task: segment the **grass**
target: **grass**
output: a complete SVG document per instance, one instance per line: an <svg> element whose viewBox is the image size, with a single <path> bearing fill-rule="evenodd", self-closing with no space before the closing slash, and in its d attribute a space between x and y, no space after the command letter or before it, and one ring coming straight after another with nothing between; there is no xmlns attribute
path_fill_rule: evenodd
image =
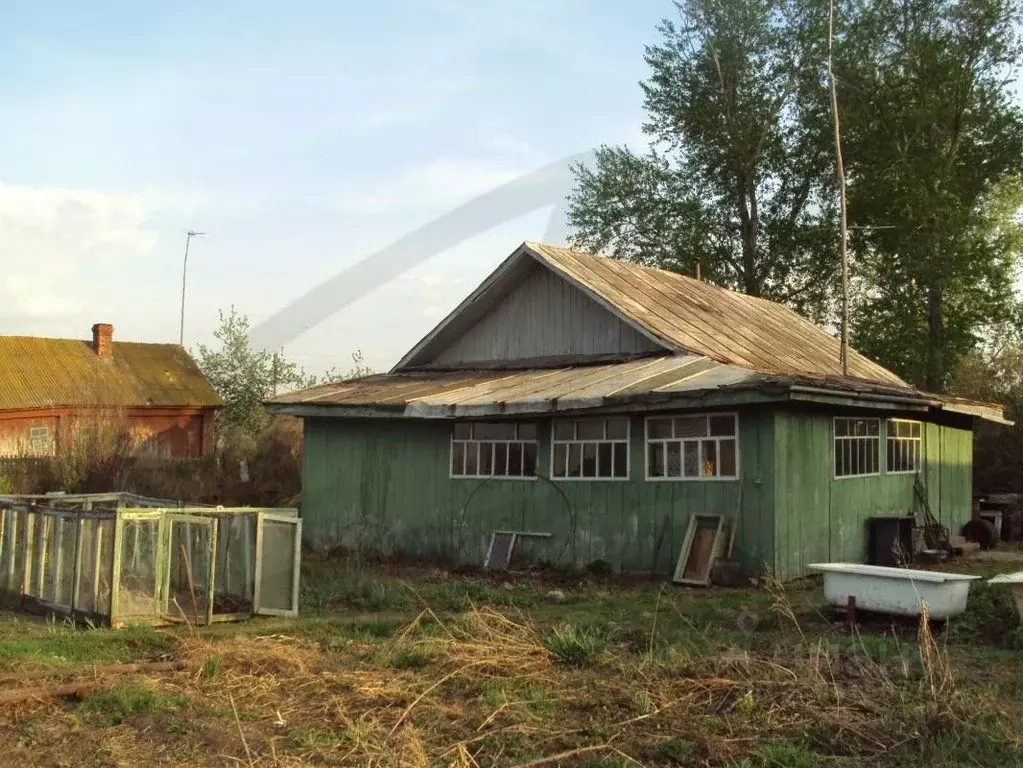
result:
<svg viewBox="0 0 1023 768"><path fill-rule="evenodd" d="M130 715L164 713L172 712L187 706L188 701L186 697L167 693L140 682L122 682L111 689L93 694L84 700L78 710L92 722L108 726L120 724Z"/></svg>
<svg viewBox="0 0 1023 768"><path fill-rule="evenodd" d="M549 765L746 767L971 765L992 767L1023 764L1023 661L1002 593L980 588L967 613L947 626L866 623L852 636L821 607L821 593L812 586L778 592L679 589L654 582L618 582L599 571L550 579L534 573L504 586L504 577L460 576L425 567L384 568L357 562L308 561L302 599L308 614L297 621L262 619L195 630L83 630L70 625L0 614L0 667L29 668L168 658L191 662L189 672L100 679L100 689L80 702L38 699L4 713L0 746L9 764L144 765L167 763L185 766L236 763L257 766L332 765L494 768L547 759ZM566 592L563 603L547 598L552 587Z"/></svg>

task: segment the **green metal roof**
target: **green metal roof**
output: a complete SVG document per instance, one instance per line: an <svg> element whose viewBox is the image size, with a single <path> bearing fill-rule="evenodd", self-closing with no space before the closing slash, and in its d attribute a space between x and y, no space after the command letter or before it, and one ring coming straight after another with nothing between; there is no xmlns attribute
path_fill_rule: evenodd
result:
<svg viewBox="0 0 1023 768"><path fill-rule="evenodd" d="M176 344L156 344L113 341L111 358L97 356L90 341L33 337L0 336L0 410L17 410L53 407L213 407L224 404L184 348Z"/></svg>

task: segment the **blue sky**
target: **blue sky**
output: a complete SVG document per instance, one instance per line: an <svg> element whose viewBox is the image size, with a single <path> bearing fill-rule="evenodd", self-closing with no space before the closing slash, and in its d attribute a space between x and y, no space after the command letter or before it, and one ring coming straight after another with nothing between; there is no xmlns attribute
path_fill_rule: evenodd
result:
<svg viewBox="0 0 1023 768"><path fill-rule="evenodd" d="M8 4L0 15L0 249L6 273L0 280L1 332L84 337L93 321L114 322L117 338L173 342L177 337L183 233L190 227L209 233L191 249L185 343L210 342L218 309L234 304L256 324L338 270L477 194L555 159L605 143L639 142L643 45L655 39L655 24L673 9L667 0L621 3L575 0L496 2L247 2L214 3L61 2ZM346 365L350 352L359 347L377 370L389 366L521 241L542 237L548 214L539 210L435 257L289 343L287 353L312 370Z"/></svg>

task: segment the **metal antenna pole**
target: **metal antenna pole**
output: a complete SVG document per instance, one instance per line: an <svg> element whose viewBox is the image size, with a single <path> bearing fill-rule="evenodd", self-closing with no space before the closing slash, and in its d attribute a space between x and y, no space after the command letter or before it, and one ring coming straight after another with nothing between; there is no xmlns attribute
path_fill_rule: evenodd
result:
<svg viewBox="0 0 1023 768"><path fill-rule="evenodd" d="M183 263L180 316L179 344L183 346L184 319L187 265L190 241L193 237L203 236L206 232L198 232L190 230L186 234L186 244Z"/></svg>
<svg viewBox="0 0 1023 768"><path fill-rule="evenodd" d="M832 67L834 34L833 27L835 3L831 0L829 4L829 25L828 32L829 38L827 70L833 119L837 177L840 195L840 251L841 273L841 334L840 359L843 376L848 376L849 321L849 281L847 247L848 236L847 232L846 189L836 86Z"/></svg>

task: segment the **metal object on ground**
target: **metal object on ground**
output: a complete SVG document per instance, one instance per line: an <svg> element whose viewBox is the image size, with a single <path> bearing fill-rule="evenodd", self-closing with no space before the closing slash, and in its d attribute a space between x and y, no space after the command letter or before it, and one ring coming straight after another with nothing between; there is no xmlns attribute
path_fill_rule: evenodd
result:
<svg viewBox="0 0 1023 768"><path fill-rule="evenodd" d="M809 569L823 572L825 598L829 603L844 608L848 606L851 598L855 598L856 609L908 616L919 616L922 604L926 604L931 618L946 619L961 614L966 608L970 582L981 577L974 575L937 572L850 563L817 563L807 565Z"/></svg>
<svg viewBox="0 0 1023 768"><path fill-rule="evenodd" d="M507 570L510 564L514 549L519 538L551 538L552 534L548 532L516 531L499 530L492 533L488 551L484 561L483 568L487 570Z"/></svg>
<svg viewBox="0 0 1023 768"><path fill-rule="evenodd" d="M914 531L916 522L914 517L877 516L868 518L868 562L873 565L888 566L908 565L914 561Z"/></svg>

